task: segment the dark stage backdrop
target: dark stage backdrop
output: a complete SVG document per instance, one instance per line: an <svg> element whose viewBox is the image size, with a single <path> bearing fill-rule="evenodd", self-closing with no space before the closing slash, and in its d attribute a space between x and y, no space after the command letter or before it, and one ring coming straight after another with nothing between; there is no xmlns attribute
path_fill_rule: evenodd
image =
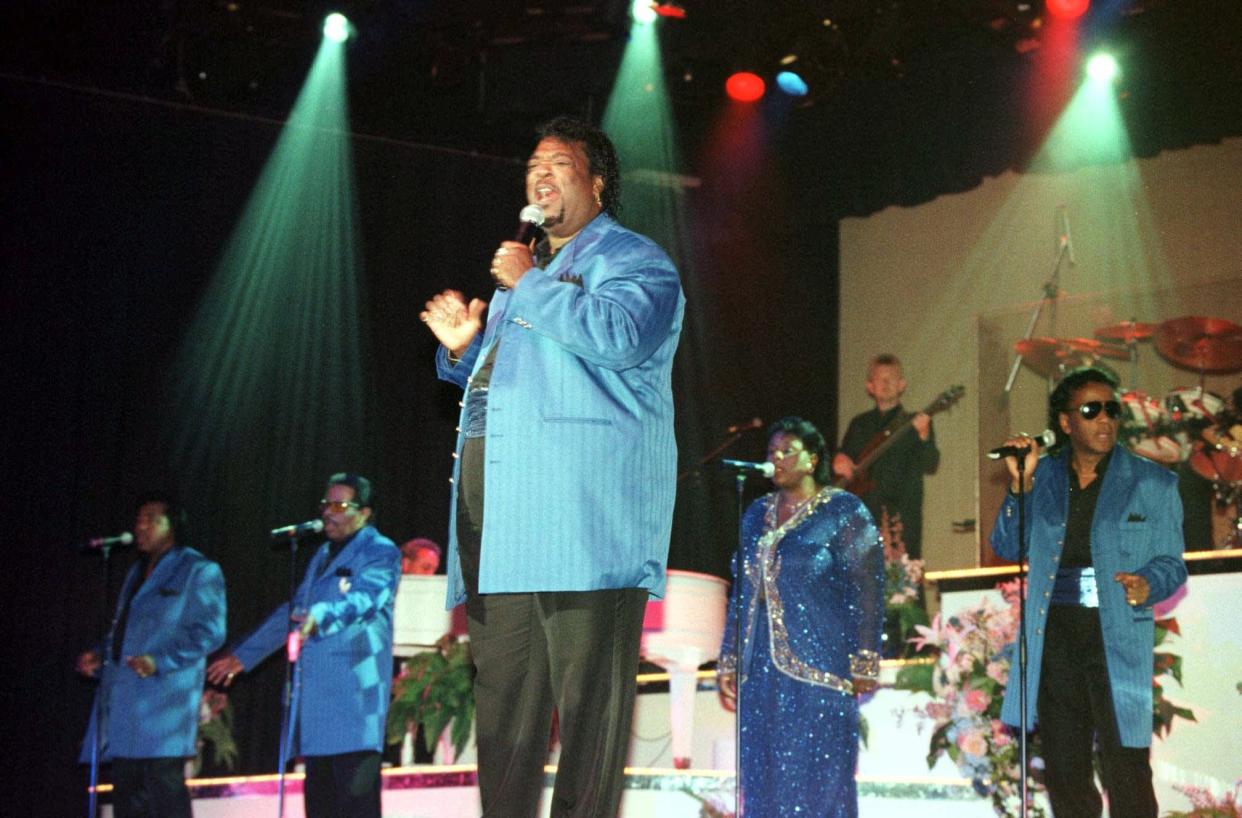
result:
<svg viewBox="0 0 1242 818"><path fill-rule="evenodd" d="M4 153L2 306L6 420L4 426L7 662L2 689L11 781L22 781L23 814L68 815L84 809L85 772L74 764L93 689L72 673L73 657L99 639L130 555L117 555L106 579L99 558L80 556L71 545L88 536L128 529L134 495L155 486L173 486L191 509L190 543L221 563L228 585L230 642L244 634L286 596L288 556L268 548L265 530L310 517L327 473L344 468L369 474L379 486L378 528L398 541L419 535L446 540L450 455L459 395L433 378L433 341L416 317L427 296L449 286L487 297L487 262L497 242L511 233L521 196L522 157L495 158L365 138L355 139L363 318L361 433L311 439L310 473L289 476L276 456L284 444L261 422L195 472L177 471L162 440L173 422L170 386L174 357L279 132L278 124L0 77ZM723 170L686 194L688 229L680 263L689 306L675 376L681 463L686 472L739 421L803 412L836 438L836 222L810 211L788 220L770 192L725 182ZM725 574L734 541L732 483L713 469L703 469L680 482L671 567ZM271 660L232 688L242 773L272 771L276 760L281 664ZM749 431L728 451L732 457L762 458L764 432ZM268 421L282 417L279 395L262 408ZM640 213L622 219L644 231Z"/></svg>

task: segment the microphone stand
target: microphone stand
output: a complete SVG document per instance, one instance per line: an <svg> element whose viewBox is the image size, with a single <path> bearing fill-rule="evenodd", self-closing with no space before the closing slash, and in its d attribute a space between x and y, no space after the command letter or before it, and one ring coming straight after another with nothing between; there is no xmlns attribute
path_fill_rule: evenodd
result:
<svg viewBox="0 0 1242 818"><path fill-rule="evenodd" d="M1059 278L1062 262L1066 256L1069 242L1062 241L1058 255L1051 276L1042 286L1042 297L1032 312L1023 340L1030 340L1045 304L1050 304L1050 320L1054 327L1056 318L1056 303L1059 293ZM1015 359L1003 390L1003 397L1007 398L1011 392L1018 372L1023 361L1023 356L1020 352Z"/></svg>
<svg viewBox="0 0 1242 818"><path fill-rule="evenodd" d="M745 637L742 620L742 595L745 579L745 556L743 536L744 488L748 473L740 470L734 474L736 511L738 523L738 544L736 552L736 564L737 568L734 580L733 613L735 620L735 748L736 769L735 790L735 818L743 818L742 758L742 691L743 659L745 652L742 647ZM732 439L725 444L731 444Z"/></svg>
<svg viewBox="0 0 1242 818"><path fill-rule="evenodd" d="M104 683L104 676L112 650L111 641L115 636L111 626L107 625L109 616L113 608L109 591L111 545L105 541L100 547L104 590L103 599L103 618L108 634L104 641L104 649L99 672L100 678L92 709L92 716L94 727L90 758L88 809L88 818L95 818L98 814L98 778L103 728L103 709L102 702L107 693Z"/></svg>
<svg viewBox="0 0 1242 818"><path fill-rule="evenodd" d="M1019 694L1020 726L1018 763L1020 775L1019 786L1020 805L1018 818L1026 818L1028 798L1028 706L1027 695L1028 659L1027 655L1026 620L1027 595L1026 591L1029 562L1025 520L1025 455L1016 457L1017 463L1019 490L1017 499L1018 509L1018 536L1019 540L1018 563L1019 569L1018 574L1019 612L1018 635Z"/></svg>
<svg viewBox="0 0 1242 818"><path fill-rule="evenodd" d="M294 596L297 588L296 573L296 555L301 539L295 534L289 536L289 603L289 625L286 641L287 660L285 664L278 764L278 818L285 818L286 772L291 746L291 713L294 684L300 685L300 672L297 657L300 657L300 649L295 656L289 649L296 633L300 628L300 623L295 620L295 611Z"/></svg>

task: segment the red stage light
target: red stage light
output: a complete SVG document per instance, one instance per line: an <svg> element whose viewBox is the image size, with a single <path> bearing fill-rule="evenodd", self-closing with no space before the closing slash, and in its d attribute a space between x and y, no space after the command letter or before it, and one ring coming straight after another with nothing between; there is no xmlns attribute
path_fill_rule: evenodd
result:
<svg viewBox="0 0 1242 818"><path fill-rule="evenodd" d="M686 19L686 11L678 2L660 2L658 3L653 3L652 7L658 16L679 19Z"/></svg>
<svg viewBox="0 0 1242 818"><path fill-rule="evenodd" d="M726 92L731 99L740 102L753 102L759 99L764 95L766 88L764 80L753 72L738 72L733 74L727 79L725 87Z"/></svg>
<svg viewBox="0 0 1242 818"><path fill-rule="evenodd" d="M1086 12L1090 4L1090 0L1046 0L1046 8L1052 15L1062 19L1070 20L1078 18Z"/></svg>

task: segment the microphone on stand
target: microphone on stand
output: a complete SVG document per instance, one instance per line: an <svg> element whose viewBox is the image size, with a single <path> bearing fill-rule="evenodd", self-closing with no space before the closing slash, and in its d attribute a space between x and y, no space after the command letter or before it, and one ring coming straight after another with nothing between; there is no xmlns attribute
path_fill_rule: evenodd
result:
<svg viewBox="0 0 1242 818"><path fill-rule="evenodd" d="M749 421L729 426L725 429L727 434L733 434L752 429L757 429L762 427L763 423L762 419L755 417Z"/></svg>
<svg viewBox="0 0 1242 818"><path fill-rule="evenodd" d="M995 460L1007 457L1023 457L1027 452L1029 447L1017 446L1001 446L988 451L987 458ZM1033 437L1033 443L1036 449L1042 449L1052 445L1056 442L1056 433L1050 429L1046 429L1038 435Z"/></svg>
<svg viewBox="0 0 1242 818"><path fill-rule="evenodd" d="M775 466L769 462L760 462L744 461L729 459L721 459L720 464L720 468L732 469L740 472L758 474L768 478L772 477L775 472Z"/></svg>
<svg viewBox="0 0 1242 818"><path fill-rule="evenodd" d="M271 539L276 539L299 538L306 535L315 534L322 532L324 525L322 519L316 519L297 524L292 524L271 530L270 535Z"/></svg>
<svg viewBox="0 0 1242 818"><path fill-rule="evenodd" d="M1076 262L1072 240L1067 206L1063 204L1058 207L1058 222L1059 240L1058 249L1063 247L1066 251L1069 262L1071 266L1076 266Z"/></svg>
<svg viewBox="0 0 1242 818"><path fill-rule="evenodd" d="M134 540L132 533L128 532L122 532L121 534L108 537L97 537L88 539L84 545L82 546L83 550L97 550L105 548L120 547L126 547L133 544Z"/></svg>

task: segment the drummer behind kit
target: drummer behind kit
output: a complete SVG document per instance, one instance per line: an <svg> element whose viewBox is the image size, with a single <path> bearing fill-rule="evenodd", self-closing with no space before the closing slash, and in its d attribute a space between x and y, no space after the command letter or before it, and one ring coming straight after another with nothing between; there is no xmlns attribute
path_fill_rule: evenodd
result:
<svg viewBox="0 0 1242 818"><path fill-rule="evenodd" d="M1224 399L1204 388L1205 374L1242 371L1242 327L1225 319L1186 316L1159 323L1125 321L1096 329L1093 338L1030 338L1017 341L1014 348L1028 368L1047 378L1055 380L1074 367L1093 366L1112 371L1101 359L1130 360L1132 386L1137 388L1139 341L1153 340L1160 355L1176 367L1199 373L1198 386L1174 389L1160 400L1134 387L1120 396L1124 411L1118 439L1137 454L1178 470L1187 522L1187 548L1242 548L1242 516L1238 515L1242 494L1242 405L1242 389L1236 390L1233 411L1227 410Z"/></svg>

